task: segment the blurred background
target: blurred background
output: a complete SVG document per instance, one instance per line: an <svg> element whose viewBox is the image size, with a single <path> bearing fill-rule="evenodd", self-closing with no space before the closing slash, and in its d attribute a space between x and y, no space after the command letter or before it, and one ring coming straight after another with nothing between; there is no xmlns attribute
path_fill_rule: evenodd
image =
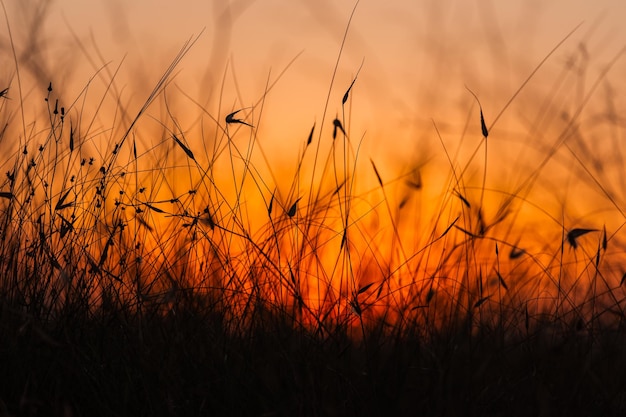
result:
<svg viewBox="0 0 626 417"><path fill-rule="evenodd" d="M459 168L471 161L478 163L474 177L480 181L482 151L471 157L481 138L477 103L466 87L479 97L491 135L489 168L492 186L517 187L538 167L533 163L543 155L581 107L595 82L602 79L585 108L595 108L597 117L624 108L624 59L619 59L606 76L601 75L609 62L622 52L626 41L626 5L621 0L511 1L420 0L362 1L208 0L167 1L163 0L110 0L4 1L6 17L1 36L4 57L12 58L9 28L22 76L22 97L44 99L49 81L54 84L54 95L68 108L85 110L91 105L103 132L113 123L106 112L136 114L186 41L195 42L174 71L166 90L168 110L156 104L148 110L149 116L162 121L169 110L185 131L212 128L233 110L246 108L237 116L256 126L255 139L268 156L268 166L292 168L314 123L318 139L330 144L334 118L341 115L360 162L374 159L385 182L421 166L423 177L436 182L436 173L451 168L443 148L457 156ZM7 63L0 70L0 81L11 85L10 98L18 99L15 66ZM559 47L512 102L506 105L540 62L577 27L576 31ZM606 137L607 146L598 146L598 154L586 165L615 156ZM358 72L358 76L344 110L340 101ZM206 136L189 134L186 141L206 141ZM552 192L561 179L550 176ZM580 155L589 150L580 143ZM128 126L120 122L119 133ZM368 179L375 179L369 166ZM457 144L467 139L466 148Z"/></svg>
<svg viewBox="0 0 626 417"><path fill-rule="evenodd" d="M104 62L113 71L121 62L117 84L125 88L124 97L143 101L186 40L200 36L178 68L175 84L214 113L255 104L263 94L268 80L273 81L296 58L268 96L266 127L274 117L280 118L280 132L305 135L313 121L320 121L330 89L329 117L340 111L340 99L363 62L363 66L353 90L353 133L359 137L367 130L367 142L383 144L382 136L409 139L433 118L442 124L450 123L459 104L467 108L473 99L463 87L467 84L481 99L487 119L501 108L541 59L576 26L583 23L569 41L552 57L544 72L558 71L574 56L578 44L584 44L590 70L601 68L626 42L626 29L623 24L626 5L620 0L512 1L419 0L360 1L350 22L355 0L323 1L245 0L232 1L190 0L175 3L163 0L55 0L4 1L18 55L25 59L21 69L34 75L46 88L48 80L63 86L65 96L77 95ZM346 29L348 33L333 83L333 72ZM1 75L4 80L12 78L16 70L5 64ZM8 49L6 23L2 32L3 48ZM214 108L221 90L223 109Z"/></svg>

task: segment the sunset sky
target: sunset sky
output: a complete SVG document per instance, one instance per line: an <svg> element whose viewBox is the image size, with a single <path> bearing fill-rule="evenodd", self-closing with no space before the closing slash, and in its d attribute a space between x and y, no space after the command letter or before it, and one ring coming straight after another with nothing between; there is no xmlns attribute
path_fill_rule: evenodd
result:
<svg viewBox="0 0 626 417"><path fill-rule="evenodd" d="M93 157L85 190L100 195L102 186L88 187L114 170L107 204L125 207L139 221L151 216L157 228L173 234L170 246L188 237L174 228L203 222L206 233L220 230L230 251L233 235L241 239L240 251L249 250L249 236L275 234L275 218L285 227L285 253L299 251L300 219L316 225L321 233L311 231L331 255L324 259L315 245L308 254L329 264L323 268L340 274L334 249L369 255L371 262L388 259L392 273L415 275L408 259L426 269L440 262L421 250L439 251L444 262L456 263L446 250L469 242L476 257L493 258L493 240L534 254L539 273L545 272L564 246L566 230L582 230L589 241L607 229L607 239L623 240L626 203L623 142L626 81L626 7L622 0L589 1L375 0L264 1L66 0L2 1L7 14L0 38L5 65L0 69L0 89L10 88L2 104L12 140L0 143L13 156L50 153L51 168L45 173L63 189L74 180L74 165ZM148 97L182 49L190 47L170 73L153 103L143 109ZM234 111L248 125L227 123L225 116ZM67 112L62 122L51 109L57 102ZM338 118L347 133L332 137ZM154 233L151 244L160 248L162 235ZM165 207L146 212L143 204ZM306 144L312 126L316 127L311 144ZM475 236L483 237L480 248L472 243ZM351 86L349 98L343 107L342 98ZM355 264L363 267L363 258L355 255ZM429 258L425 265L412 253ZM68 180L56 173L66 168ZM10 158L2 166L12 170Z"/></svg>
<svg viewBox="0 0 626 417"><path fill-rule="evenodd" d="M240 0L236 1L94 0L90 1L60 0L52 2L31 0L27 2L5 2L17 50L31 58L31 67L22 63L22 69L35 68L40 82L25 90L30 94L52 79L67 99L78 96L89 80L106 63L111 72L120 66L116 80L123 101L136 112L184 43L195 36L198 40L176 69L176 76L167 90L180 120L197 117L199 104L218 120L234 109L247 108L246 120L259 125L258 138L269 150L281 149L277 156L293 162L313 123L319 128L324 117L323 136L330 138L333 118L341 113L341 99L362 64L345 113L354 142L362 138L361 157L366 162L371 156L388 166L422 164L442 151L432 128L435 121L447 141L458 138L469 113L474 136L480 139L476 103L464 86L478 94L489 125L541 60L580 23L579 29L555 52L498 121L492 133L504 136L515 130L528 109L535 111L569 61L584 62L585 70L578 83L583 93L600 71L626 44L626 6L622 0L531 1L399 0L386 1L362 0L356 6L334 80L332 75L355 2L351 0L331 1ZM260 121L258 104L263 96L266 84L274 81L288 67L266 98ZM625 82L618 75L625 67L623 58L610 73L611 83ZM296 143L293 154L284 155L285 143ZM27 39L38 38L40 47L29 49ZM2 77L13 78L15 71L11 68L2 70ZM42 20L34 18L41 9ZM331 96L324 116L327 96Z"/></svg>
<svg viewBox="0 0 626 417"><path fill-rule="evenodd" d="M463 0L425 1L394 0L385 2L360 0L351 23L333 88L329 112L339 111L338 102L363 60L364 65L355 88L354 116L368 120L357 131L381 132L381 120L407 125L416 119L445 118L440 112L458 104L442 98L447 94L456 99L470 100L463 86L468 85L482 97L485 107L499 108L549 50L580 22L584 24L550 62L557 68L580 41L586 43L592 65L600 65L626 43L626 31L623 24L626 8L621 0L587 1L467 1ZM13 32L19 34L28 28L26 15L33 14L37 4L46 4L44 38L51 43L46 60L51 61L68 56L79 39L93 57L94 41L105 60L116 66L126 57L120 72L133 80L129 90L152 87L186 39L201 34L197 43L180 66L181 72L176 81L193 97L204 103L220 84L226 61L236 75L244 107L256 102L262 94L268 75L275 78L296 55L302 53L277 85L269 111L282 114L288 108L295 127L320 119L342 39L355 2L351 0L331 1L240 0L236 1L94 0L89 2L72 0L42 1L30 0L26 2L5 2L10 14ZM229 108L236 98L224 96ZM227 88L233 85L231 73L227 78Z"/></svg>

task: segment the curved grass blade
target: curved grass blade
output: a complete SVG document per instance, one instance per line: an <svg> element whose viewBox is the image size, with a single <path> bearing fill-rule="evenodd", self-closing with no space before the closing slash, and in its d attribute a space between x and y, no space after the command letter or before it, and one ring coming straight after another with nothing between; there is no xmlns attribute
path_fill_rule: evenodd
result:
<svg viewBox="0 0 626 417"><path fill-rule="evenodd" d="M483 304L492 296L486 296L481 298L475 303L473 307L476 308L480 307Z"/></svg>
<svg viewBox="0 0 626 417"><path fill-rule="evenodd" d="M597 229L593 229L575 228L568 232L567 236L567 240L571 247L575 249L578 247L578 243L577 243L576 239L588 233L597 231Z"/></svg>
<svg viewBox="0 0 626 417"><path fill-rule="evenodd" d="M55 210L61 210L65 208L70 207L75 203L73 202L65 203L65 201L71 190L68 190L67 192L60 197L56 205L55 206Z"/></svg>
<svg viewBox="0 0 626 417"><path fill-rule="evenodd" d="M383 183L381 177L377 168L373 160L371 158L370 161L374 170L378 182L381 187L383 187Z"/></svg>
<svg viewBox="0 0 626 417"><path fill-rule="evenodd" d="M175 141L179 146L185 153L189 158L195 161L195 159L194 155L191 150L180 141L176 136L177 135L173 135L173 138Z"/></svg>
<svg viewBox="0 0 626 417"><path fill-rule="evenodd" d="M486 125L481 104L478 98L474 92L466 86L465 86L468 91L473 95L477 102L479 106L480 114L481 129L483 137L487 138L489 134L488 129Z"/></svg>
<svg viewBox="0 0 626 417"><path fill-rule="evenodd" d="M234 116L238 113L244 109L240 109L231 113L226 116L225 120L227 124L242 124L251 127L255 127L250 124L240 119L236 119Z"/></svg>
<svg viewBox="0 0 626 417"><path fill-rule="evenodd" d="M457 190L453 190L453 192L463 203L467 208L471 208L471 205L469 201L461 194Z"/></svg>
<svg viewBox="0 0 626 417"><path fill-rule="evenodd" d="M342 132L344 136L347 136L345 131L340 120L336 118L333 121L333 127L334 125L333 132L333 140L336 139L337 133L337 129L338 129Z"/></svg>
<svg viewBox="0 0 626 417"><path fill-rule="evenodd" d="M295 201L288 211L287 214L289 217L294 217L297 211L297 203L301 200L302 196Z"/></svg>
<svg viewBox="0 0 626 417"><path fill-rule="evenodd" d="M274 193L272 193L272 194L268 208L268 215L272 216L271 215L273 209L274 197Z"/></svg>
<svg viewBox="0 0 626 417"><path fill-rule="evenodd" d="M358 290L357 294L361 294L369 289L374 283L374 282L367 284L363 286Z"/></svg>
<svg viewBox="0 0 626 417"><path fill-rule="evenodd" d="M309 146L312 142L314 132L315 128L315 122L314 125L312 127L306 143L307 146Z"/></svg>
<svg viewBox="0 0 626 417"><path fill-rule="evenodd" d="M364 58L356 74L349 87L346 91L342 99L342 106L347 102L349 95L350 92L357 78L364 63Z"/></svg>

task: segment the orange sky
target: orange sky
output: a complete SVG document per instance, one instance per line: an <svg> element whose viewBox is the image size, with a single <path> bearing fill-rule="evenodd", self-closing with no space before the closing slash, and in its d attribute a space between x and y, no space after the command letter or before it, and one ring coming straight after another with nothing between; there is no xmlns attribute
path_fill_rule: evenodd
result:
<svg viewBox="0 0 626 417"><path fill-rule="evenodd" d="M539 60L568 32L579 23L585 23L573 39L551 61L557 66L580 40L586 40L593 64L602 65L602 58L614 53L626 40L623 18L626 14L626 7L622 1L480 1L474 2L454 0L420 1L396 0L383 2L363 0L357 6L339 67L329 111L334 114L338 109L338 102L363 59L364 66L355 89L354 115L366 121L358 125L357 133L368 131L370 137L384 131L392 124L405 126L416 119L446 119L451 106L459 104L449 99L469 99L463 87L465 83L481 96L486 107L499 108ZM48 61L70 54L75 43L68 34L73 31L93 55L90 32L106 60L116 65L126 56L121 72L133 80L129 90L151 87L185 40L204 31L197 44L181 66L182 72L177 80L191 96L204 103L211 93L209 81L216 87L220 82L225 62L229 59L235 72L245 107L259 99L270 69L275 76L299 52L303 52L278 85L268 112L282 114L287 109L294 128L304 132L312 121L321 117L339 47L354 1L317 1L241 0L237 1L95 0L89 2L72 0L42 1L21 2L32 12L36 3L47 4L45 38L52 42L51 49L65 52L45 57ZM14 4L8 4L15 32L28 29ZM229 108L236 99L226 95L225 102Z"/></svg>
<svg viewBox="0 0 626 417"><path fill-rule="evenodd" d="M130 112L136 112L182 45L189 38L203 33L179 66L176 77L168 89L176 117L191 124L200 111L181 92L203 105L210 114L220 120L231 110L255 105L262 97L268 77L273 81L295 56L301 53L268 95L260 121L257 109L246 115L248 121L261 125L256 134L275 164L293 164L313 123L320 128L329 88L331 92L322 136L330 139L333 118L341 112L341 98L363 61L363 67L353 88L349 111L350 133L355 145L362 137L359 160L375 159L385 179L394 178L413 166L446 159L433 128L434 119L449 147L459 139L468 114L475 112L470 124L473 139L480 139L476 103L464 86L471 88L480 99L489 125L533 69L568 32L582 21L582 26L553 56L498 121L491 135L502 138L501 158L516 158L520 123L527 124L558 78L568 59L586 59L586 72L578 84L584 92L607 62L626 44L626 30L623 24L626 8L623 1L480 1L442 0L421 1L399 0L385 1L361 0L354 14L332 88L331 81L339 49L355 1L203 0L172 1L160 0L59 0L52 2L34 0L26 2L5 2L16 46L30 59L31 65L21 64L39 77L39 83L26 88L26 94L35 94L52 79L66 102L78 97L88 81L106 61L111 72L122 63L115 81ZM618 75L624 68L623 59L613 71L612 83L623 82ZM40 47L29 50L27 39L38 38ZM3 69L0 76L14 78L13 68ZM33 19L38 7L43 10L43 21ZM510 174L506 163L502 168L502 179ZM289 143L295 143L292 152L286 152ZM512 184L523 179L512 175Z"/></svg>
<svg viewBox="0 0 626 417"><path fill-rule="evenodd" d="M380 258L406 266L414 248L423 248L456 219L468 234L477 226L475 217L495 225L502 207L512 209L507 219L518 228L512 232L506 225L493 231L476 251L493 256L492 238L550 260L558 250L564 228L607 229L610 236L623 228L625 215L613 206L626 207L622 151L626 57L622 57L594 89L602 70L626 45L624 1L573 1L361 0L353 16L337 68L333 74L348 21L355 4L353 0L280 1L168 0L30 0L21 2L4 0L20 69L22 92L18 91L15 66L0 67L0 88L10 84L10 105L25 102L24 113L43 114L47 83L55 85L51 97L67 108L71 126L86 145L78 150L104 161L183 44L198 35L197 41L175 70L165 91L171 117L159 100L150 107L136 128L139 158L120 159L120 170L134 169L152 201L186 195L186 207L201 211L187 191L193 188L211 156L211 145L221 140L224 164L214 171L231 180L212 208L223 218L254 213L266 224L268 201L273 194L285 213L295 200L315 208L330 237L327 247L339 247L346 205L333 203L327 212L315 205L334 193L343 179L343 142L332 140L333 118L344 120L353 153L359 164L354 182L346 181L344 201L356 202L350 213L362 245L354 244L358 267L367 269L366 259ZM305 175L295 176L295 168L312 124L323 150L315 163L308 159L303 171L329 163L318 200L306 193L317 185ZM229 146L251 149L255 183L247 179L251 192L237 190L246 160ZM228 142L220 134L226 113L243 108L239 116L256 128L230 126ZM509 101L545 56L580 23L580 27L547 61L510 105ZM489 131L488 172L484 172L484 148L477 102L466 87L478 96ZM36 116L23 131L33 149L46 133ZM195 153L198 161L189 162L162 128L174 130ZM5 24L0 37L6 62L11 62L12 55ZM411 241L408 257L383 243ZM343 116L341 99L362 64ZM464 230L454 230L440 245L464 239ZM297 56L269 93L260 107L267 83L273 83ZM273 215L286 223L298 222L298 216ZM294 176L303 182L300 189L288 189ZM10 110L11 126L18 125L18 110ZM199 207L214 196L208 192L197 199ZM526 220L539 219L550 227L535 227ZM379 187L370 160L375 164L384 187ZM405 182L424 181L418 192ZM463 208L462 197L472 201L472 210ZM584 237L593 247L596 234ZM399 228L402 239L390 235ZM418 176L400 178L412 171ZM567 141L557 141L567 131ZM444 257L447 249L436 247Z"/></svg>

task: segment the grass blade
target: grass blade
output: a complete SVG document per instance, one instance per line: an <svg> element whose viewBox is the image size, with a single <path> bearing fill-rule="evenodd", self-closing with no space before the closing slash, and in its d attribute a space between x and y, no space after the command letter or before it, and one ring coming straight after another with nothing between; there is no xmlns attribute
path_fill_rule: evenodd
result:
<svg viewBox="0 0 626 417"><path fill-rule="evenodd" d="M374 283L373 281L372 283L366 284L366 285L361 287L358 291L357 294L361 294L369 289Z"/></svg>
<svg viewBox="0 0 626 417"><path fill-rule="evenodd" d="M189 158L195 161L195 159L194 155L191 150L180 141L176 136L177 135L173 135L173 138L175 141L179 146L185 153Z"/></svg>
<svg viewBox="0 0 626 417"><path fill-rule="evenodd" d="M287 214L290 218L294 217L296 213L297 209L297 205L299 201L300 201L302 197L300 197L294 202L288 211Z"/></svg>
<svg viewBox="0 0 626 417"><path fill-rule="evenodd" d="M575 249L578 247L578 243L577 243L576 239L582 236L591 232L597 231L597 229L591 229L575 228L568 232L567 236L567 240L571 247Z"/></svg>
<svg viewBox="0 0 626 417"><path fill-rule="evenodd" d="M64 203L71 190L68 190L60 197L55 206L55 211L61 210L68 207L72 206L75 202L65 203Z"/></svg>
<svg viewBox="0 0 626 417"><path fill-rule="evenodd" d="M482 107L480 102L478 98L474 92L466 86L464 87L473 95L477 102L479 106L480 116L481 128L482 134L485 139L488 137L489 133L484 117Z"/></svg>
<svg viewBox="0 0 626 417"><path fill-rule="evenodd" d="M345 137L346 135L346 133L344 129L340 120L336 118L333 121L333 127L334 125L333 132L333 140L335 140L337 135L337 131L338 129L342 132Z"/></svg>
<svg viewBox="0 0 626 417"><path fill-rule="evenodd" d="M311 130L307 139L306 146L309 146L312 142L314 132L315 128L315 122L314 124L311 129Z"/></svg>
<svg viewBox="0 0 626 417"><path fill-rule="evenodd" d="M342 106L347 102L349 95L349 93L354 85L357 78L364 63L364 58L356 74L349 87L346 91L342 99Z"/></svg>
<svg viewBox="0 0 626 417"><path fill-rule="evenodd" d="M381 187L383 187L383 183L381 177L377 168L373 160L371 158L370 161L374 170L378 182Z"/></svg>

